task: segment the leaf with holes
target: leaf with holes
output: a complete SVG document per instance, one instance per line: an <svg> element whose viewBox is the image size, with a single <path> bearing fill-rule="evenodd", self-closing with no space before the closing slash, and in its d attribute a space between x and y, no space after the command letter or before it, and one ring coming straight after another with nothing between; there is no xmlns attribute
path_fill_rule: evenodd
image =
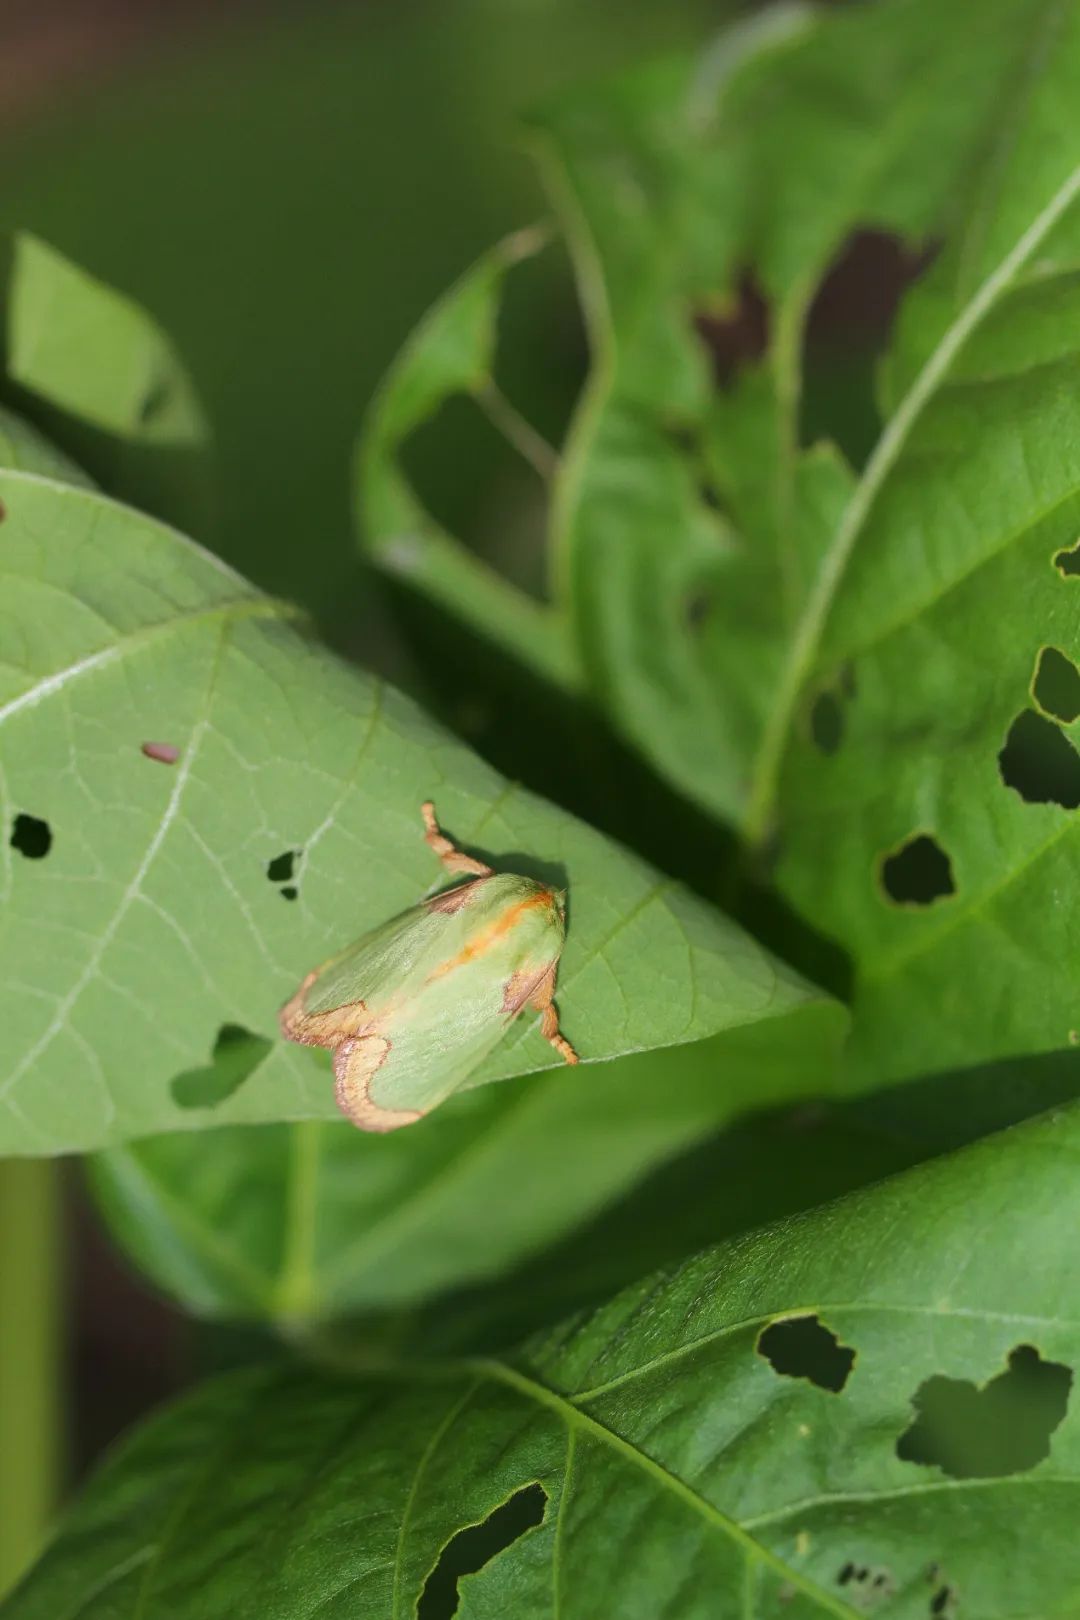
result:
<svg viewBox="0 0 1080 1620"><path fill-rule="evenodd" d="M1046 8L1025 0L994 0L974 33L964 9L925 0L864 7L777 7L722 37L700 61L651 67L598 93L593 86L560 102L538 124L543 160L574 256L593 347L594 369L564 457L555 497L554 564L591 686L618 725L682 791L740 826L760 815L759 756L772 749L774 720L828 540L852 495L851 471L828 444L800 452L804 346L816 290L858 227L888 228L917 247L955 213L957 188L998 128L1002 100ZM867 375L851 408L866 423L874 415ZM909 274L918 257L894 251L894 260Z"/></svg>
<svg viewBox="0 0 1080 1620"><path fill-rule="evenodd" d="M1080 1435L1072 1373L1080 1355L1080 1322L1071 1311L1080 1109L1075 1105L708 1252L527 1343L512 1359L375 1363L323 1344L336 1371L264 1366L217 1381L146 1426L95 1477L50 1550L8 1607L9 1620L49 1620L76 1602L84 1620L137 1613L236 1617L338 1613L377 1619L452 1612L465 1619L541 1616L700 1620L731 1614L913 1620L958 1610L988 1620L1069 1612L1080 1574L1074 1525L1080 1494Z"/></svg>
<svg viewBox="0 0 1080 1620"><path fill-rule="evenodd" d="M598 363L565 469L556 541L590 681L616 720L676 783L731 821L801 917L852 957L855 995L854 1073L864 1085L1065 1046L1076 1039L1071 899L1077 875L1076 809L1080 804L1080 655L1073 595L1080 500L1078 372L1080 201L1080 10L1057 0L994 0L974 35L965 9L922 0L886 3L808 17L786 11L725 42L695 73L654 72L605 96L571 99L546 120L546 138L593 323ZM945 245L905 302L881 383L882 431L860 471L825 443L799 448L809 421L814 299L843 268L845 234L867 222Z"/></svg>
<svg viewBox="0 0 1080 1620"><path fill-rule="evenodd" d="M1080 327L1080 128L1060 114L1080 89L1080 11L1071 5L1026 7L1030 40L1007 128L973 169L964 207L936 264L905 304L884 382L885 428L827 542L820 574L798 622L757 765L753 834L780 828L779 883L799 909L852 953L856 966L853 1064L859 1074L889 1079L1030 1053L1067 1049L1076 1037L1070 894L1079 868L1074 811L1080 802L1078 641L1069 554L1080 528L1080 421L1076 334ZM804 722L813 696L843 680L842 735L828 754Z"/></svg>
<svg viewBox="0 0 1080 1620"><path fill-rule="evenodd" d="M5 1061L0 1091L0 1148L53 1153L184 1126L333 1116L332 1082L319 1053L281 1043L214 1108L175 1095L172 1078L206 1066L223 1025L274 1039L279 1008L314 961L412 904L433 884L416 806L435 795L448 828L497 865L570 887L571 909L561 982L562 1017L585 1062L701 1040L820 1003L822 1040L835 1038L835 1009L721 916L580 824L505 783L395 693L345 667L305 636L294 611L268 599L183 537L95 494L24 474L0 474L3 609L0 615L0 734L3 738L0 975ZM520 1021L477 1074L478 1083L540 1070L557 1060L533 1022ZM178 751L171 765L146 753L148 742ZM290 854L288 884L276 880L281 855Z"/></svg>

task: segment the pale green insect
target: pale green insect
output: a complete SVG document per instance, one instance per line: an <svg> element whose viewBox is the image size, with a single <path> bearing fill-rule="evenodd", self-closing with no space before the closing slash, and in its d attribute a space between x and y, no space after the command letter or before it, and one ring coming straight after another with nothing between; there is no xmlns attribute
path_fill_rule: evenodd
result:
<svg viewBox="0 0 1080 1620"><path fill-rule="evenodd" d="M577 1053L561 1034L553 998L557 965L565 937L565 896L525 876L499 873L463 853L440 831L431 802L422 805L426 840L452 875L468 875L470 880L436 895L367 934L308 975L280 1013L281 1031L289 1040L326 1047L333 1052L337 1102L348 1118L363 1130L385 1132L416 1121L457 1090L464 1089L480 1060L495 1046L508 1023L526 1004L541 1014L541 1032L567 1063L578 1063Z"/></svg>

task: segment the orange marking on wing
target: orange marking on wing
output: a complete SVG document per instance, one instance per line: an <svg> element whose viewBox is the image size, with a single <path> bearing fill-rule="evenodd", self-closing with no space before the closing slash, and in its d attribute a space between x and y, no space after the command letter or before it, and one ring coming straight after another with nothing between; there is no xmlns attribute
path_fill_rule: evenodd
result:
<svg viewBox="0 0 1080 1620"><path fill-rule="evenodd" d="M553 904L553 897L550 891L543 890L513 905L490 923L457 953L434 969L428 976L429 982L481 956L517 924L525 913L540 906Z"/></svg>
<svg viewBox="0 0 1080 1620"><path fill-rule="evenodd" d="M359 1035L370 1021L364 1001L359 1000L317 1013L307 1012L305 1005L307 993L323 969L317 968L307 975L295 993L279 1011L279 1026L284 1037L300 1044L317 1045L332 1049L345 1037Z"/></svg>
<svg viewBox="0 0 1080 1620"><path fill-rule="evenodd" d="M343 1042L337 1049L334 1056L335 1094L338 1105L347 1118L360 1129L371 1132L386 1133L415 1122L422 1116L418 1110L384 1108L370 1097L370 1087L373 1078L391 1051L392 1043L386 1036L372 1034Z"/></svg>

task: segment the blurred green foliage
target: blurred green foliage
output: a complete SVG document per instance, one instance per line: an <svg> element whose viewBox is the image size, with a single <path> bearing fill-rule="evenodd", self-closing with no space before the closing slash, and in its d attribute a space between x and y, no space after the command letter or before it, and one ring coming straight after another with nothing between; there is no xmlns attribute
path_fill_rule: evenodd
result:
<svg viewBox="0 0 1080 1620"><path fill-rule="evenodd" d="M358 423L382 372L426 306L509 223L525 224L546 210L531 163L519 148L519 119L534 100L565 81L612 69L644 52L695 40L733 8L716 0L683 0L659 7L646 0L409 0L399 4L316 5L191 26L190 37L162 41L154 54L43 101L24 127L6 130L0 166L0 220L38 235L141 305L170 334L205 406L216 447L220 513L215 532L197 535L260 585L311 607L332 639L371 660L377 652L369 583L362 579L351 526L348 466ZM582 363L568 270L553 261L533 284L520 320L526 350L547 355L552 330L566 332L570 385ZM485 486L482 446L463 459L453 433L440 443L435 471L459 511L476 518ZM538 372L540 392L568 388Z"/></svg>

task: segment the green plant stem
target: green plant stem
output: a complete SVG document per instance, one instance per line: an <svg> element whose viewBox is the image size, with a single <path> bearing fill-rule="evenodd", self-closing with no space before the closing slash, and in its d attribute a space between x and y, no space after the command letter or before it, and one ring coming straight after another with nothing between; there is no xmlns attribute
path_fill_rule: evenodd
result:
<svg viewBox="0 0 1080 1620"><path fill-rule="evenodd" d="M54 1160L0 1160L0 1598L8 1591L39 1551L58 1501L61 1419L61 1282L60 1177Z"/></svg>

